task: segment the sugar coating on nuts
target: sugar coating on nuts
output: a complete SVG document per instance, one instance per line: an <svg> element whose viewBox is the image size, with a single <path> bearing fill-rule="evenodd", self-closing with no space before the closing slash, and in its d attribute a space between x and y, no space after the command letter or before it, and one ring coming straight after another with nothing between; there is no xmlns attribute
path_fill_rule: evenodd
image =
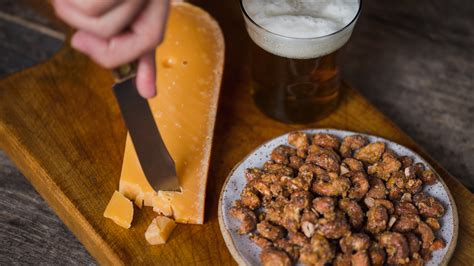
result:
<svg viewBox="0 0 474 266"><path fill-rule="evenodd" d="M421 191L424 185L436 184L438 177L421 163L414 163L413 158L397 154L382 142L370 143L366 137L361 135L352 135L340 139L332 134L319 133L311 136L303 132L293 132L288 135L288 145L280 145L271 152L270 159L261 168L255 167L247 169L244 177L247 182L234 206L230 208L229 214L240 222L239 234L247 234L251 240L262 249L260 260L263 265L292 265L298 263L309 265L324 265L330 263L337 265L371 265L398 264L422 265L430 259L433 251L445 248L446 244L442 239L436 237L436 232L442 227L438 220L446 213L443 204L434 197Z"/></svg>

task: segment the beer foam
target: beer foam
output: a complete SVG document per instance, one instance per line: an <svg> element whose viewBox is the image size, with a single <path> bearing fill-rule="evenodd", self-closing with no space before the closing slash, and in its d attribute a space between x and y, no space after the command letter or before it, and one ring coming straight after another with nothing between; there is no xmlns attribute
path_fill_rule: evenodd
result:
<svg viewBox="0 0 474 266"><path fill-rule="evenodd" d="M281 56L293 58L309 58L321 56L332 52L340 48L349 38L352 32L353 24L346 27L355 18L358 13L360 2L358 0L258 0L242 0L243 7L248 15L260 28L247 20L247 28L252 39L260 46L264 49L270 52Z"/></svg>

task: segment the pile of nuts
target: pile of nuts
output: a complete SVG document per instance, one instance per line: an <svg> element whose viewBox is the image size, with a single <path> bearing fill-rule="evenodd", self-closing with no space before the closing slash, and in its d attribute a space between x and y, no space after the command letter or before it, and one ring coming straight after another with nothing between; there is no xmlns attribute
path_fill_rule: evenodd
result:
<svg viewBox="0 0 474 266"><path fill-rule="evenodd" d="M441 228L439 220L446 210L438 200L422 191L424 184L430 185L437 182L437 175L420 163L414 164L412 157L399 156L382 142L370 143L365 136L353 135L340 139L330 134L317 134L310 136L302 132L291 132L288 137L289 146L280 145L271 152L271 159L264 164L263 169L251 168L246 170L247 183L235 205L228 212L241 221L239 233L248 235L262 250L260 258L263 265L291 265L298 262L307 265L324 265L330 263L337 265L422 265L431 258L431 253L446 246L445 242L433 234Z"/></svg>

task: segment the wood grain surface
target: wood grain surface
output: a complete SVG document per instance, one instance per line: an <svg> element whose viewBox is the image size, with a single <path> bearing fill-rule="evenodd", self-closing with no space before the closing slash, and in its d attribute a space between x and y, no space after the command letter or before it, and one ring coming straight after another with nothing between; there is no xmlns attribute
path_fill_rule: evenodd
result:
<svg viewBox="0 0 474 266"><path fill-rule="evenodd" d="M473 131L468 123L474 108L465 101L471 99L472 78L465 72L473 69L469 53L461 54L466 44L472 43L472 33L464 42L456 41L459 36L455 35L446 36L443 32L456 27L463 27L462 21L445 22L447 28L435 30L432 34L437 33L443 38L442 45L435 45L436 41L416 35L416 31L390 37L400 31L401 18L411 14L419 14L417 9L411 11L408 1L403 1L400 6L391 6L388 1L365 1L366 7L352 42L347 51L346 75L353 84L361 84L367 86L358 86L366 95L388 114L411 131L411 135L432 151L433 156L444 160L446 164L466 177L471 177L472 167L461 160L469 162L468 151L472 151L472 135L466 134ZM195 234L209 235L215 238L215 245L222 249L222 242L215 224L215 200L218 196L210 194L219 190L221 183L234 163L238 162L244 155L265 140L291 129L310 126L287 126L266 119L254 108L248 95L248 67L242 67L249 61L241 44L248 43L248 39L242 28L240 15L236 6L211 3L206 3L207 7L220 21L226 33L228 52L228 57L218 120L211 167L211 181L208 190L208 221L206 229L189 229ZM37 262L38 260L51 263L58 259L65 262L90 263L90 257L75 244L73 239L53 216L49 210L25 182L15 181L1 188L6 192L1 195L19 194L15 197L9 196L1 203L9 207L9 213L1 211L2 223L1 238L8 240L9 246L2 247L2 262ZM391 125L380 127L388 121L371 108L364 110L367 103L355 92L349 89L347 96L349 100L331 117L312 126L328 126L363 131L383 136L413 147L413 143ZM49 89L57 89L70 74L54 69L68 64L68 71L78 71L79 67L71 66L69 61L57 57L54 61L47 63L44 72L35 74L43 75L44 80L36 80L27 72L18 75L8 78L10 90L23 88L20 84L25 84L26 90L39 89L41 84L49 84ZM414 52L405 56L415 57L417 62L430 59L442 64L447 60L464 62L463 72L451 67L440 70L458 76L453 79L437 77L436 71L417 65L407 65L410 70L419 69L416 75L410 76L408 71L403 71L407 64L393 60L402 56L411 47L402 40L407 39L418 40L418 45L431 44L431 50L436 56L425 53L418 55ZM56 134L48 137L53 146L59 141L54 137L70 128L65 120L51 121L46 117L60 115L60 107L44 112L55 105L46 106L34 106L43 120L35 122L36 128L44 130L53 127ZM461 222L460 235L465 235L466 239L460 239L460 251L454 255L456 264L469 262L468 256L474 252L467 247L469 239L473 239L472 222L461 214ZM83 80L73 86L89 84L88 90L107 82L98 80L104 78L100 69L95 69L93 65L80 56L81 64L98 71L89 72L91 77L83 75ZM458 208L466 210L472 214L472 194L461 188L459 193L454 193L458 203ZM22 176L7 164L1 163L2 181L16 180ZM382 75L374 80L373 70L379 66L370 66L371 61L380 65L388 64L379 58L381 54L391 61L392 68L379 70ZM70 172L92 171L96 173L98 169L92 170L99 162L86 164L81 160L72 162L79 165L77 170ZM424 80L435 79L434 83L412 85L409 81L414 80L419 76ZM213 255L207 252L193 258L205 264ZM60 148L73 146L77 149L82 148L81 142L74 138ZM46 143L36 147L29 148L28 154L43 154L47 151L41 151ZM30 131L24 134L20 144L29 143L34 134ZM412 91L413 86L419 88L437 87L435 92L421 90L418 94ZM362 121L352 116L363 113L366 118L374 117L374 122ZM80 120L88 117L89 112L85 115L76 109L73 115ZM449 97L450 86L461 87L454 97ZM458 183L448 178L444 180L452 187L460 188ZM30 178L44 174L40 172L24 171ZM6 94L3 80L0 89L2 103ZM448 60L439 52L447 47L450 56ZM66 156L59 158L56 154L54 165L60 165ZM50 202L54 201L48 190L42 193ZM52 96L55 103L68 103L67 99L58 99ZM407 118L403 113L409 106L412 118ZM444 120L437 120L432 117L440 113L444 114ZM24 204L36 203L37 208L25 208ZM420 105L424 97L434 104ZM251 134L252 138L242 143L244 134ZM401 92L402 100L392 100L397 93ZM39 222L44 227L33 230L35 222ZM61 79L61 84L53 84L52 77ZM383 53L385 45L391 48L392 53ZM223 250L223 262L231 262ZM450 124L452 116L462 122L454 121L455 128ZM379 17L383 17L388 13L393 14L381 22ZM358 105L353 114L345 114L353 109L353 105ZM419 1L420 6L427 5L429 1ZM397 72L396 83L390 76ZM439 127L446 130L439 132L432 130ZM450 99L445 103L437 103L441 99ZM386 85L383 90L378 89L381 83ZM465 145L449 145L451 141ZM426 19L429 14L420 16L420 20ZM457 16L462 18L466 8ZM111 134L119 135L120 128ZM452 154L466 154L466 156L452 156ZM26 191L33 196L28 200ZM372 38L382 42L369 42ZM378 53L366 52L380 49ZM26 116L31 114L21 113L20 117ZM45 100L40 97L31 101ZM12 253L18 255L6 258ZM453 104L462 108L452 108ZM79 230L65 222L74 230ZM194 255L185 252L186 256ZM441 23L437 21L429 21L433 23ZM63 128L56 132L57 127ZM2 64L9 65L11 61ZM114 113L113 109L107 111Z"/></svg>

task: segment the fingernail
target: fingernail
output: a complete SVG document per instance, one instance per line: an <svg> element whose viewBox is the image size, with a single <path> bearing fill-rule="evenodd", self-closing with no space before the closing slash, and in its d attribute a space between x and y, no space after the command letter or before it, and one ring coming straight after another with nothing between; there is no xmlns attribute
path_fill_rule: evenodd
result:
<svg viewBox="0 0 474 266"><path fill-rule="evenodd" d="M153 98L157 95L156 91L156 87L153 87L149 92L148 99Z"/></svg>
<svg viewBox="0 0 474 266"><path fill-rule="evenodd" d="M154 86L153 88L141 89L139 87L138 91L141 96L146 99L150 99L156 96L156 89Z"/></svg>

